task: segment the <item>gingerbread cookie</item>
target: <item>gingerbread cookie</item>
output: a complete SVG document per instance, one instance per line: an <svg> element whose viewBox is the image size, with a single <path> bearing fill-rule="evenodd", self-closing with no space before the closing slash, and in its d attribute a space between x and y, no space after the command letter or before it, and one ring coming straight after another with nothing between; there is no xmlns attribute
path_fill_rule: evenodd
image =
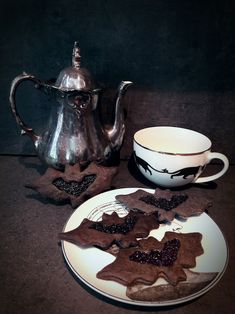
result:
<svg viewBox="0 0 235 314"><path fill-rule="evenodd" d="M129 286L127 287L126 294L130 299L141 301L147 301L154 302L159 301L159 302L178 299L181 298L186 297L201 290L212 282L218 273L210 272L212 273L205 273L193 272L187 269L184 269L187 279L178 283L177 285L171 285L167 283L163 284L155 284L151 286L140 284Z"/></svg>
<svg viewBox="0 0 235 314"><path fill-rule="evenodd" d="M84 247L91 246L97 246L103 249L109 249L113 243L120 247L124 248L137 245L137 238L147 237L149 233L152 229L157 229L159 225L156 215L145 215L142 213L136 213L131 211L124 217L119 217L117 213L113 212L111 215L104 213L101 221L92 221L86 218L82 222L76 229L66 232L58 234L61 240L65 240Z"/></svg>
<svg viewBox="0 0 235 314"><path fill-rule="evenodd" d="M27 185L25 186L33 189L37 191L43 196L53 200L57 202L62 202L69 201L74 209L83 202L88 199L110 188L112 181L113 177L117 174L119 168L115 167L106 167L93 163L89 164L87 168L82 169L79 163L72 165L66 165L64 172L52 168L48 168L44 175L39 178L36 182Z"/></svg>
<svg viewBox="0 0 235 314"><path fill-rule="evenodd" d="M138 247L133 247L125 249L121 249L115 261L105 267L97 273L97 278L107 280L111 280L116 281L124 285L128 286L136 284L142 284L151 285L161 276L171 284L174 285L181 281L185 281L187 278L183 268L190 268L196 266L196 257L204 253L201 244L202 235L199 233L191 233L183 234L171 232L166 232L164 237L161 242L152 237L138 241Z"/></svg>
<svg viewBox="0 0 235 314"><path fill-rule="evenodd" d="M159 221L171 221L176 217L174 216L179 216L184 219L191 216L195 215L199 215L211 206L211 204L208 200L198 196L189 191L183 193L174 191L156 189L154 194L145 191L140 189L135 192L125 195L117 195L116 198L117 200L125 205L130 209L134 210L138 210L148 214L151 213L156 212L158 213Z"/></svg>

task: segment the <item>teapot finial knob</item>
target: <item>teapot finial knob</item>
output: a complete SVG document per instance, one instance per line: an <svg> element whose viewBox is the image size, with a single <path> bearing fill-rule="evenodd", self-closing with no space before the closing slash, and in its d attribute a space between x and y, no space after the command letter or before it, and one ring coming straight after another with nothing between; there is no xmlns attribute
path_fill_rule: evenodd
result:
<svg viewBox="0 0 235 314"><path fill-rule="evenodd" d="M76 68L80 68L80 64L81 58L79 45L77 41L75 41L72 55L72 66Z"/></svg>

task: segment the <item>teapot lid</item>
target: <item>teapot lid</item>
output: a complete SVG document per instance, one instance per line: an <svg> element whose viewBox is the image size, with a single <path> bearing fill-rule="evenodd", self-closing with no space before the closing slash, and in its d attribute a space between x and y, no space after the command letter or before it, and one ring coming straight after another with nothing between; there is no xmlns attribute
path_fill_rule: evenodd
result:
<svg viewBox="0 0 235 314"><path fill-rule="evenodd" d="M87 69L83 68L80 67L81 60L80 49L77 41L76 43L75 41L72 56L72 66L66 68L61 71L56 81L55 86L60 89L65 90L80 90L85 91L92 90L97 87L90 73Z"/></svg>

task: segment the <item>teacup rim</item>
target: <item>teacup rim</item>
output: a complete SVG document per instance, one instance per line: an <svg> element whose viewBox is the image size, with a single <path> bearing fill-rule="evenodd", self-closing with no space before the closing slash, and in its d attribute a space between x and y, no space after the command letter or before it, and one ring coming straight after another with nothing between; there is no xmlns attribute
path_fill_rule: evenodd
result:
<svg viewBox="0 0 235 314"><path fill-rule="evenodd" d="M193 156L202 154L208 151L209 152L210 152L212 147L212 143L210 139L205 135L204 134L199 132L192 129L174 126L155 126L151 127L148 127L140 129L139 130L135 132L133 139L136 144L145 149L149 151L154 152L161 154L170 155L177 156L175 155L182 156ZM139 143L135 138L136 134L144 130L151 129L158 129L156 128L161 129L165 128L174 129L178 129L192 132L204 137L208 142L209 143L208 148L205 149L197 152L186 153L174 152L169 152L153 149L150 148Z"/></svg>

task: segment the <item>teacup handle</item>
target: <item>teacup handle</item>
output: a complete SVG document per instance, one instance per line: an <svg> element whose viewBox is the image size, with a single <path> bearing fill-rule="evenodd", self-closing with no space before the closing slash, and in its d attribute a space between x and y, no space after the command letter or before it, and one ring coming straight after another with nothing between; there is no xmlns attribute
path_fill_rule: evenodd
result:
<svg viewBox="0 0 235 314"><path fill-rule="evenodd" d="M194 182L197 183L202 183L216 180L217 179L223 175L224 175L227 170L228 170L229 164L228 158L223 154L214 152L212 152L209 154L208 163L213 159L219 159L223 162L223 166L222 170L221 170L217 173L216 174L204 177L200 177L195 180Z"/></svg>

